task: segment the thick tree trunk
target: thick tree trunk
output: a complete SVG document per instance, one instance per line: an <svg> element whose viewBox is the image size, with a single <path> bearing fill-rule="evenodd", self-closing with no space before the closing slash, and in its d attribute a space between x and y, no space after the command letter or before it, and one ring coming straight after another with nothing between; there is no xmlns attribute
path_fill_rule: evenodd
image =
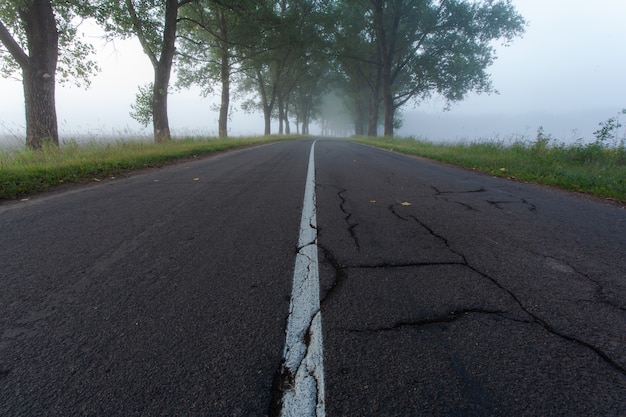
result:
<svg viewBox="0 0 626 417"><path fill-rule="evenodd" d="M374 20L375 24L378 50L382 71L381 77L384 112L384 135L389 137L393 136L393 123L394 107L392 87L393 80L392 79L391 68L393 56L395 52L395 38L400 20L400 10L393 8L391 3L386 5L392 10L386 9L383 0L375 0L373 3ZM385 11L392 14L393 21L391 27L387 28L385 24Z"/></svg>
<svg viewBox="0 0 626 417"><path fill-rule="evenodd" d="M394 109L394 105L391 87L391 76L390 65L383 65L383 93L384 115L384 136L388 137L392 137L394 128L393 125Z"/></svg>
<svg viewBox="0 0 626 417"><path fill-rule="evenodd" d="M167 108L168 89L171 67L167 68L160 63L155 70L155 77L153 91L153 119L154 139L156 143L165 143L171 139Z"/></svg>
<svg viewBox="0 0 626 417"><path fill-rule="evenodd" d="M40 149L46 144L59 146L58 127L55 103L55 85L54 76L46 72L39 70L25 70L23 74L24 96L25 100L26 142L27 146L32 149Z"/></svg>
<svg viewBox="0 0 626 417"><path fill-rule="evenodd" d="M19 16L23 23L26 36L29 54L28 55L12 37L4 25L0 21L0 40L22 69L25 104L26 128L26 145L33 149L41 149L45 143L59 146L58 129L55 102L55 78L58 56L58 34L53 10L49 0L34 0L30 2L22 2L18 9Z"/></svg>
<svg viewBox="0 0 626 417"><path fill-rule="evenodd" d="M175 51L175 47L178 12L178 0L166 0L165 22L162 47L159 59L154 66L155 73L153 103L153 118L154 138L156 143L165 143L171 139L171 135L169 125L167 106L169 84Z"/></svg>
<svg viewBox="0 0 626 417"><path fill-rule="evenodd" d="M359 136L363 136L365 133L364 129L365 123L365 113L362 98L360 93L357 93L357 96L355 98L355 108L354 123L354 127L355 135Z"/></svg>
<svg viewBox="0 0 626 417"><path fill-rule="evenodd" d="M358 136L364 136L365 132L363 128L365 125L365 117L363 114L363 110L361 104L361 100L357 98L356 103L356 110L355 108L356 113L354 119L354 134Z"/></svg>
<svg viewBox="0 0 626 417"><path fill-rule="evenodd" d="M266 136L270 136L271 134L271 107L266 105L263 106L264 118L264 125L265 123L264 134Z"/></svg>
<svg viewBox="0 0 626 417"><path fill-rule="evenodd" d="M218 130L219 137L224 138L228 136L228 117L230 96L229 93L230 85L228 77L222 80L222 87L220 109L219 113Z"/></svg>
<svg viewBox="0 0 626 417"><path fill-rule="evenodd" d="M368 112L368 136L372 137L376 137L378 134L379 110L380 108L380 94L381 76L381 72L382 71L378 70L374 84L371 89L371 93L368 104L369 105Z"/></svg>

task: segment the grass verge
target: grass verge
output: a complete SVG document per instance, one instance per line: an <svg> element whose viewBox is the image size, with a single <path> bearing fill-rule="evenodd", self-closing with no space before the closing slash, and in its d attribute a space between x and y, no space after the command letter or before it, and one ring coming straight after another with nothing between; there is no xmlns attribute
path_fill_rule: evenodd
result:
<svg viewBox="0 0 626 417"><path fill-rule="evenodd" d="M512 143L495 142L445 144L436 144L411 138L390 138L352 138L356 142L371 145L406 154L420 156L511 179L559 187L568 190L585 193L626 203L626 150L623 145L616 147L606 147L597 143L587 144L577 143L572 145L554 144L540 138L534 142L517 141Z"/></svg>
<svg viewBox="0 0 626 417"><path fill-rule="evenodd" d="M66 183L83 183L100 180L129 172L133 170L163 166L181 159L197 157L228 149L294 138L294 137L255 137L251 138L229 138L225 139L205 138L194 138L176 139L164 144L157 145L151 142L133 141L119 141L112 143L93 142L88 144L66 143L60 148L47 148L42 151L20 150L0 150L0 199L14 199L22 195L45 191L54 186Z"/></svg>

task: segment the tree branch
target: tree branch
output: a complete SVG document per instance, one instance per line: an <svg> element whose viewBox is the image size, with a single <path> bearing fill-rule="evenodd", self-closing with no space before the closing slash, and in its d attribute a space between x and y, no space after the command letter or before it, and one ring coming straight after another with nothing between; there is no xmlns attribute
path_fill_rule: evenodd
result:
<svg viewBox="0 0 626 417"><path fill-rule="evenodd" d="M26 68L30 66L30 58L22 49L12 36L1 20L0 22L0 40L4 45L12 56L15 59L22 69Z"/></svg>
<svg viewBox="0 0 626 417"><path fill-rule="evenodd" d="M129 12L131 19L133 27L135 28L136 34L139 40L144 51L149 58L152 64L155 69L158 65L158 61L157 57L155 53L151 48L147 40L147 38L140 20L137 14L132 0L126 0L125 2Z"/></svg>

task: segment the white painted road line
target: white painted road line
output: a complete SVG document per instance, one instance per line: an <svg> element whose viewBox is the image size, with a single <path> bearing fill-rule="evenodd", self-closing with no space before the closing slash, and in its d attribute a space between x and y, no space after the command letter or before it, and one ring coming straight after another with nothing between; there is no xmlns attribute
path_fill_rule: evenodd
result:
<svg viewBox="0 0 626 417"><path fill-rule="evenodd" d="M315 196L315 188L314 141L310 151L298 246L299 250L296 256L289 316L286 331L286 341L283 356L283 373L289 382L283 393L282 400L281 416L315 416L320 417L325 416L325 403L322 335L319 290L319 284Z"/></svg>

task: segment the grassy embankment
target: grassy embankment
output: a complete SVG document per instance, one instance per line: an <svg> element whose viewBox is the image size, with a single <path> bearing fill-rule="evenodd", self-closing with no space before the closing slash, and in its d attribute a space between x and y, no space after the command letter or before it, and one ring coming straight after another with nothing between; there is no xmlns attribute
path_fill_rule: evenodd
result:
<svg viewBox="0 0 626 417"><path fill-rule="evenodd" d="M199 157L215 152L233 148L285 139L290 137L257 137L253 138L230 138L226 139L204 138L196 138L176 139L167 144L157 145L151 142L133 141L119 141L112 143L91 142L87 144L67 143L58 148L49 148L39 152L23 149L14 150L0 149L0 199L14 199L21 196L46 190L53 186L66 183L82 183L97 181L116 176L135 170L162 166L182 159Z"/></svg>
<svg viewBox="0 0 626 417"><path fill-rule="evenodd" d="M603 197L626 203L626 149L622 147L607 147L594 144L576 144L567 146L540 139L531 143L518 141L513 143L493 142L454 144L438 144L410 139L392 138L356 138L355 141L408 154L417 155L461 166L501 177L544 184ZM150 142L130 141L120 141L113 143L66 144L59 149L53 148L38 152L26 150L0 150L0 199L13 199L20 196L47 190L53 186L66 183L83 183L117 176L133 170L162 166L182 159L198 157L222 150L285 139L289 137L209 139L177 139L165 145L156 145Z"/></svg>
<svg viewBox="0 0 626 417"><path fill-rule="evenodd" d="M516 141L512 143L494 142L447 144L434 144L430 142L403 138L354 138L355 141L407 154L420 156L515 180L554 186L569 190L586 193L626 203L626 149L622 146L607 147L597 143L587 144L578 143L571 145L557 144L540 136L535 142Z"/></svg>

